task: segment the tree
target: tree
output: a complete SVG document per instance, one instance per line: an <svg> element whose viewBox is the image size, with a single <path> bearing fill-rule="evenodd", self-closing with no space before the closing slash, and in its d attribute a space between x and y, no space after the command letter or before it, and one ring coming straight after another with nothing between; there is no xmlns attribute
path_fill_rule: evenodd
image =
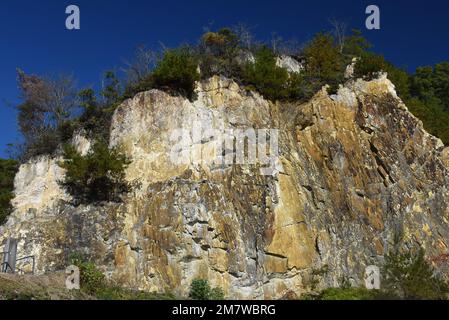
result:
<svg viewBox="0 0 449 320"><path fill-rule="evenodd" d="M200 44L197 49L197 55L198 55L202 78L207 78L213 75L218 74L231 78L235 78L238 74L240 67L236 61L238 54L242 52L240 46L240 40L235 32L228 28L223 28L215 32L208 31L202 36Z"/></svg>
<svg viewBox="0 0 449 320"><path fill-rule="evenodd" d="M303 53L306 59L306 71L309 78L312 82L318 83L318 86L326 84L335 85L342 81L344 74L344 70L343 61L338 49L334 44L334 40L331 34L319 33L312 40L304 49Z"/></svg>
<svg viewBox="0 0 449 320"><path fill-rule="evenodd" d="M126 156L122 154L115 148L109 149L106 143L102 141L96 141L93 145L92 149L87 155L83 156L70 144L64 146L63 160L58 164L66 170L65 178L60 183L74 198L78 203L89 203L103 201L120 201L120 195L129 191L131 185L125 181L125 170L130 162Z"/></svg>
<svg viewBox="0 0 449 320"><path fill-rule="evenodd" d="M192 281L190 288L189 298L196 300L224 300L224 295L223 291L220 287L211 288L208 280L202 279L196 279Z"/></svg>
<svg viewBox="0 0 449 320"><path fill-rule="evenodd" d="M424 251L422 248L403 251L397 249L390 252L385 258L386 262L384 268L384 285L387 290L397 294L402 298L407 299L447 299L449 288L446 282L435 275L435 271L425 258Z"/></svg>
<svg viewBox="0 0 449 320"><path fill-rule="evenodd" d="M284 69L277 66L275 58L272 51L267 47L262 47L255 55L255 64L248 64L245 68L243 76L245 82L253 87L268 99L272 100L283 99L286 95L286 88L289 77L288 72Z"/></svg>
<svg viewBox="0 0 449 320"><path fill-rule="evenodd" d="M239 23L232 28L234 34L236 35L239 42L241 48L248 50L252 50L255 40L253 35L251 31L251 28L246 25L242 23Z"/></svg>
<svg viewBox="0 0 449 320"><path fill-rule="evenodd" d="M157 65L154 71L153 76L154 85L159 88L165 88L183 94L190 98L193 96L195 86L195 82L199 80L198 63L197 59L193 56L188 48L184 47L179 49L168 50L164 53L164 57Z"/></svg>
<svg viewBox="0 0 449 320"><path fill-rule="evenodd" d="M365 38L363 36L361 30L353 29L351 35L346 37L344 43L343 54L348 56L352 59L353 57L360 58L368 49L372 47L372 44Z"/></svg>
<svg viewBox="0 0 449 320"><path fill-rule="evenodd" d="M154 69L157 63L160 58L159 54L155 51L147 49L143 46L139 46L136 50L134 57L130 62L128 61L125 62L126 67L122 69L126 76L126 85L131 86L135 85L144 80L149 76Z"/></svg>
<svg viewBox="0 0 449 320"><path fill-rule="evenodd" d="M113 105L118 102L121 95L120 88L120 82L116 75L114 71L106 71L104 76L103 85L102 95L105 100L105 104L110 106Z"/></svg>
<svg viewBox="0 0 449 320"><path fill-rule="evenodd" d="M16 106L18 113L18 122L20 130L24 138L25 150L25 154L21 156L26 159L36 155L53 152L61 141L58 132L58 128L73 117L73 112L77 105L77 98L74 79L70 76L66 76L62 75L55 78L45 78L34 75L28 75L23 70L18 70L18 82L23 102Z"/></svg>
<svg viewBox="0 0 449 320"><path fill-rule="evenodd" d="M333 18L329 20L329 22L333 28L332 32L336 41L340 54L342 54L345 46L347 24L334 18Z"/></svg>

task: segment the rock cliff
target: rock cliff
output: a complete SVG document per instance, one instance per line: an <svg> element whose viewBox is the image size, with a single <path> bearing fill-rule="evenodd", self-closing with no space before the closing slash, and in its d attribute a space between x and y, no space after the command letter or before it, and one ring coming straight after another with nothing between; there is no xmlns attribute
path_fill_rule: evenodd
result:
<svg viewBox="0 0 449 320"><path fill-rule="evenodd" d="M192 101L156 90L141 93L123 103L115 112L112 123L110 145L120 147L133 160L127 171L127 179L139 184L120 204L107 203L74 207L57 182L65 173L57 165L58 160L42 157L21 166L15 181L14 211L6 225L1 228L0 242L10 236L20 239L19 256L36 255L36 272L42 273L65 269L70 251L86 253L112 279L123 285L150 291L169 289L186 296L191 279L202 277L223 288L227 296L233 298L274 299L293 294L298 296L313 289L339 285L343 278L362 285L365 267L369 265L382 265L384 255L392 245L395 234L402 234L406 243L423 245L429 257L447 253L449 242L449 152L439 140L427 133L397 96L391 83L384 75L368 83L362 80L350 81L332 96L324 89L306 103L271 103L258 94L245 91L234 82L217 76L198 84L196 99ZM213 161L220 147L214 132L249 129L278 129L278 156L271 175L262 174L264 164L218 164ZM183 127L188 137L176 150L172 137L173 131ZM90 143L79 137L73 142L85 153ZM190 132L199 126L205 134L199 138ZM194 160L173 163L173 152L180 158ZM207 161L194 161L199 153Z"/></svg>

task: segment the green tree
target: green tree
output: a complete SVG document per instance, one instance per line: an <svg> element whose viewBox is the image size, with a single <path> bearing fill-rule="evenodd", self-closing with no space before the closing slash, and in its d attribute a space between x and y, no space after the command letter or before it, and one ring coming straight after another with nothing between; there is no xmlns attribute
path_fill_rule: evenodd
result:
<svg viewBox="0 0 449 320"><path fill-rule="evenodd" d="M152 75L154 84L157 88L168 89L172 91L178 92L190 98L193 96L196 81L200 79L199 74L197 70L198 66L198 61L191 53L188 48L182 48L178 49L166 50L163 59L159 61Z"/></svg>
<svg viewBox="0 0 449 320"><path fill-rule="evenodd" d="M335 44L332 35L324 33L318 33L312 40L303 50L303 54L306 60L306 71L307 75L312 82L319 86L326 84L331 86L335 86L343 81L345 65L338 48Z"/></svg>
<svg viewBox="0 0 449 320"><path fill-rule="evenodd" d="M72 118L75 109L77 104L77 99L74 79L70 76L63 75L53 78L46 78L35 75L30 75L19 69L18 72L18 83L21 94L22 102L15 106L18 112L18 125L24 139L24 143L23 154L20 155L24 161L36 155L53 153L62 141L60 134L59 128Z"/></svg>
<svg viewBox="0 0 449 320"><path fill-rule="evenodd" d="M100 201L119 201L119 195L129 191L130 186L125 179L125 170L130 162L125 155L121 154L117 149L109 149L106 143L100 140L94 143L90 152L84 156L78 153L72 145L65 145L63 156L64 160L60 162L60 166L66 170L65 180L60 182L74 198L76 200L82 203L88 203Z"/></svg>
<svg viewBox="0 0 449 320"><path fill-rule="evenodd" d="M215 287L216 288L211 288L208 280L202 279L196 279L192 281L190 288L189 298L196 300L224 300L224 294L221 288Z"/></svg>
<svg viewBox="0 0 449 320"><path fill-rule="evenodd" d="M118 102L120 98L121 94L120 86L120 82L116 75L114 71L106 71L104 77L102 94L105 100L105 104L108 105L112 105Z"/></svg>
<svg viewBox="0 0 449 320"><path fill-rule="evenodd" d="M255 55L255 64L248 64L245 68L243 76L245 83L251 86L268 99L272 100L276 100L284 98L287 96L287 82L289 79L289 75L286 70L277 66L275 57L271 50L267 47L262 47Z"/></svg>
<svg viewBox="0 0 449 320"><path fill-rule="evenodd" d="M368 49L372 47L372 44L365 38L363 36L361 31L353 28L351 36L346 37L343 49L343 54L350 56L351 58L354 57L358 58L362 56Z"/></svg>
<svg viewBox="0 0 449 320"><path fill-rule="evenodd" d="M421 248L403 251L397 249L390 252L385 258L385 264L383 272L384 279L383 284L386 290L394 293L405 299L447 299L449 291L449 287L445 281L435 275L435 271L425 258L424 250Z"/></svg>

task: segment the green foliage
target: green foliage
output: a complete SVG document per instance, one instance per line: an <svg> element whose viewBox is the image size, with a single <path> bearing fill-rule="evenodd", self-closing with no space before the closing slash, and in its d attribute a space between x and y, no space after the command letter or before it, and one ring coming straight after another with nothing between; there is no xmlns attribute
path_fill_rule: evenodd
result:
<svg viewBox="0 0 449 320"><path fill-rule="evenodd" d="M200 65L202 79L208 78L216 74L219 74L231 78L239 78L241 73L241 66L237 63L236 58L241 50L239 44L240 39L233 31L228 28L224 28L216 32L208 32L203 35L199 47L197 48Z"/></svg>
<svg viewBox="0 0 449 320"><path fill-rule="evenodd" d="M192 281L190 288L189 298L196 300L224 300L224 294L221 288L215 287L216 288L211 288L208 280L202 279L196 279Z"/></svg>
<svg viewBox="0 0 449 320"><path fill-rule="evenodd" d="M106 71L101 91L96 94L92 89L82 90L78 95L74 94L74 80L69 76L54 79L25 74L19 69L18 78L23 101L17 105L19 127L24 138L24 148L20 148L20 159L25 160L37 155L54 153L60 145L70 140L74 132L83 129L93 139L108 141L112 116L118 104L140 92L156 88L193 98L196 81L218 74L230 78L252 90L256 90L269 100L290 100L299 101L308 99L324 85L329 85L329 93L333 93L344 80L345 67L355 58L359 58L354 71L355 78L374 79L381 70L387 72L399 95L414 114L423 121L425 129L439 137L445 144L449 144L449 62L442 62L432 67L421 67L412 75L390 63L381 55L368 51L371 45L357 29L348 36L341 34L319 33L299 52L297 47L287 51L291 54L298 54L304 59L305 73L290 73L276 65L276 54L281 46L279 37L273 39L270 47L254 42L249 29L244 27L235 29L223 28L214 32L207 32L202 36L198 45L166 50L163 54L141 48L124 73L129 77L123 82L113 71ZM247 57L253 53L256 63L251 63ZM80 117L74 118L74 110L82 112ZM201 75L197 72L200 66Z"/></svg>
<svg viewBox="0 0 449 320"><path fill-rule="evenodd" d="M5 222L10 212L11 208L10 202L13 197L14 183L14 179L17 169L18 164L15 160L10 160L0 159L0 225Z"/></svg>
<svg viewBox="0 0 449 320"><path fill-rule="evenodd" d="M192 54L188 48L180 48L165 51L163 60L159 61L153 73L153 78L154 86L158 88L168 89L174 92L180 93L190 98L193 96L195 84L200 78L197 68L198 66L198 61Z"/></svg>
<svg viewBox="0 0 449 320"><path fill-rule="evenodd" d="M120 98L121 95L120 90L120 84L119 80L116 75L115 72L111 71L107 71L105 72L104 81L104 87L102 93L103 96L105 100L106 105L112 105L118 102Z"/></svg>
<svg viewBox="0 0 449 320"><path fill-rule="evenodd" d="M106 279L103 273L98 269L94 263L85 261L85 259L78 253L74 253L69 256L70 263L78 267L80 272L80 289L85 292L92 295L102 291L106 286Z"/></svg>
<svg viewBox="0 0 449 320"><path fill-rule="evenodd" d="M343 50L343 54L349 56L350 58L355 57L361 57L368 49L372 47L371 43L368 42L363 36L360 30L358 30L354 29L353 31L352 29L352 33L350 36L346 37ZM351 61L346 61L349 62Z"/></svg>
<svg viewBox="0 0 449 320"><path fill-rule="evenodd" d="M398 295L404 299L448 299L449 288L447 283L436 275L434 269L425 258L424 250L421 248L407 251L394 250L386 256L386 261L383 272L383 285L387 291Z"/></svg>
<svg viewBox="0 0 449 320"><path fill-rule="evenodd" d="M238 47L239 40L236 34L228 28L223 28L216 32L209 32L205 33L202 37L202 41L207 51L216 56L221 57L231 57L235 54Z"/></svg>
<svg viewBox="0 0 449 320"><path fill-rule="evenodd" d="M222 289L218 287L215 287L211 289L209 297L209 300L224 300L225 298L225 297L224 293Z"/></svg>
<svg viewBox="0 0 449 320"><path fill-rule="evenodd" d="M272 51L267 47L263 47L258 50L255 56L255 63L246 65L243 75L244 83L248 85L250 89L253 88L259 92L266 98L272 100L299 99L307 95L308 95L308 88L302 75L298 74L289 74L285 69L277 66L275 57Z"/></svg>
<svg viewBox="0 0 449 320"><path fill-rule="evenodd" d="M282 98L284 95L285 86L288 79L288 74L286 70L276 66L276 60L271 50L267 47L263 47L255 54L255 64L247 64L244 74L244 78L246 83L253 86L258 91L268 99L275 100Z"/></svg>
<svg viewBox="0 0 449 320"><path fill-rule="evenodd" d="M370 290L363 288L346 287L344 288L329 288L323 291L316 300L375 300L379 298L379 294L378 290Z"/></svg>
<svg viewBox="0 0 449 320"><path fill-rule="evenodd" d="M415 74L410 77L409 84L409 89L411 98L406 101L407 106L419 119L423 121L424 127L431 133L439 137L447 146L449 143L449 67L449 62L442 62L433 67L425 67L417 68Z"/></svg>
<svg viewBox="0 0 449 320"><path fill-rule="evenodd" d="M449 297L449 287L446 281L439 277L433 267L425 258L424 250L422 248L409 250L398 250L399 245L395 245L396 249L391 251L385 258L385 263L382 271L381 290L370 290L358 287L352 287L347 280L343 279L339 288L328 288L317 294L310 294L302 296L301 299L310 300L379 300L404 299L408 300L415 299L423 299L427 300L446 299Z"/></svg>
<svg viewBox="0 0 449 320"><path fill-rule="evenodd" d="M125 171L130 161L116 149L109 149L106 143L100 140L94 143L92 149L87 155L83 156L77 152L72 145L65 145L63 155L64 161L60 162L60 166L66 170L65 180L60 182L76 200L82 203L89 203L99 201L119 201L119 197L121 193L128 192L130 186L125 180Z"/></svg>
<svg viewBox="0 0 449 320"><path fill-rule="evenodd" d="M317 87L321 87L322 85L327 84L334 87L343 81L345 67L342 55L341 55L337 46L335 45L333 37L329 34L323 33L318 33L304 49L303 54L306 59L306 72L309 80Z"/></svg>
<svg viewBox="0 0 449 320"><path fill-rule="evenodd" d="M88 261L79 253L73 253L69 255L69 263L78 267L80 271L80 290L85 293L94 297L100 300L172 300L178 298L170 292L162 293L153 293L123 288L108 281L100 269L93 263Z"/></svg>
<svg viewBox="0 0 449 320"><path fill-rule="evenodd" d="M15 106L18 114L18 125L23 137L23 146L20 156L21 160L28 160L29 158L43 154L52 154L57 148L62 141L60 128L73 118L73 112L76 107L76 95L75 82L71 76L60 76L56 78L46 78L27 74L19 68L18 72L18 85L21 93L21 97L23 101Z"/></svg>
<svg viewBox="0 0 449 320"><path fill-rule="evenodd" d="M81 129L86 132L91 139L98 139L108 141L111 122L113 113L115 109L116 103L110 105L99 102L95 96L95 92L91 89L84 89L79 92L80 102L83 111L74 127L78 129ZM110 99L117 99L119 98L114 98L110 97Z"/></svg>
<svg viewBox="0 0 449 320"><path fill-rule="evenodd" d="M360 57L355 66L354 71L354 78L362 78L367 80L371 80L377 77L378 74L383 71L385 72L389 69L389 65L383 56L369 52L363 52Z"/></svg>

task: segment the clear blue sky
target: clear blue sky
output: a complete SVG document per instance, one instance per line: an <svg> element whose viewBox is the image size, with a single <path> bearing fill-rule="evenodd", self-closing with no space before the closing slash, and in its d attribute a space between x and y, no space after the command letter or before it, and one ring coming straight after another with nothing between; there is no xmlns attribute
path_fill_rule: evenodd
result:
<svg viewBox="0 0 449 320"><path fill-rule="evenodd" d="M99 82L103 71L120 66L123 60L130 57L137 45L142 44L152 47L157 47L159 40L168 46L175 46L183 42L196 41L201 34L204 26L212 24L212 28L232 25L241 22L253 27L257 37L262 40L270 37L271 32L276 32L284 38L295 38L302 42L311 38L315 32L329 28L328 19L332 17L348 22L351 27L362 29L365 35L375 46L375 51L382 53L394 63L412 70L420 65L428 65L449 59L449 0L408 1L404 0L374 0L370 1L356 0L276 0L270 1L256 0L252 1L238 0L217 1L209 0L160 0L156 1L132 0L123 1L117 0L1 0L0 12L0 157L5 157L5 145L20 138L16 125L16 115L9 104L17 102L18 96L15 71L18 66L29 73L52 74L60 72L71 73L77 78L79 86L95 85ZM368 4L377 4L381 11L381 31L371 31L364 29L365 9ZM65 7L71 4L79 5L81 12L81 31L70 31L65 29Z"/></svg>

